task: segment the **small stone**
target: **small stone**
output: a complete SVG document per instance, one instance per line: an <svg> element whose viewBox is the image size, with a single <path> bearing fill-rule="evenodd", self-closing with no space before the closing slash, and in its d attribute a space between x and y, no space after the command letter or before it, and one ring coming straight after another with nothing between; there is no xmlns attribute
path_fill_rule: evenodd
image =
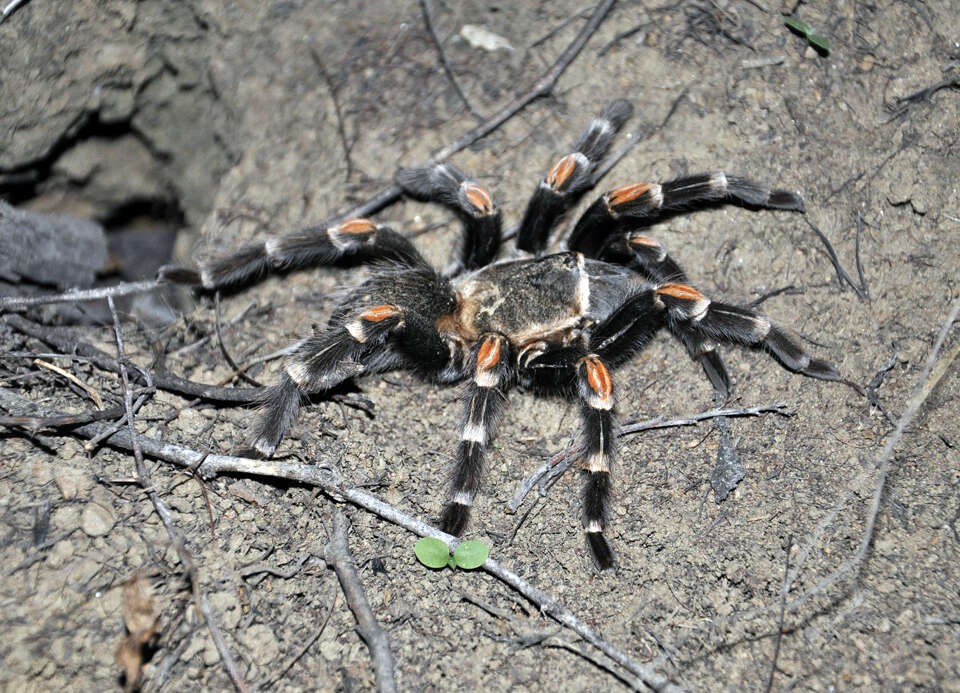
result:
<svg viewBox="0 0 960 693"><path fill-rule="evenodd" d="M64 500L71 500L85 493L90 487L89 480L84 473L77 469L66 467L56 471L54 475L54 480Z"/></svg>
<svg viewBox="0 0 960 693"><path fill-rule="evenodd" d="M70 559L74 553L74 548L72 542L66 538L55 543L47 555L46 563L52 568L58 568L64 565L66 561Z"/></svg>
<svg viewBox="0 0 960 693"><path fill-rule="evenodd" d="M248 628L243 638L249 653L257 664L266 668L278 658L280 650L280 646L273 632L267 625L257 624Z"/></svg>
<svg viewBox="0 0 960 693"><path fill-rule="evenodd" d="M83 510L81 517L81 528L89 537L97 537L106 535L114 526L115 520L110 510L96 503L88 503Z"/></svg>

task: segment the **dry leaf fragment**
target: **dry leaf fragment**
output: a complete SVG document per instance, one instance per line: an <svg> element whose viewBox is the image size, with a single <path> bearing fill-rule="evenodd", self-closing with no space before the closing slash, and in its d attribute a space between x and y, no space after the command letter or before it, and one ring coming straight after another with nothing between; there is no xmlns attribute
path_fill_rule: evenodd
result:
<svg viewBox="0 0 960 693"><path fill-rule="evenodd" d="M155 632L157 619L154 608L150 583L142 572L137 572L124 584L122 599L123 618L128 634L115 651L115 661L124 671L126 680L125 691L130 693L137 688L144 662L143 648L151 639Z"/></svg>

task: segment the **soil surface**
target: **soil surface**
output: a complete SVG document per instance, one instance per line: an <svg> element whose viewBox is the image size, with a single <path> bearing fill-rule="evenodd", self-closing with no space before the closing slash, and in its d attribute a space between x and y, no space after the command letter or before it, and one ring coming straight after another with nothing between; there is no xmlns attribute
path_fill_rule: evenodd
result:
<svg viewBox="0 0 960 693"><path fill-rule="evenodd" d="M637 109L624 131L641 140L598 187L721 169L803 194L806 215L723 207L674 218L652 230L705 294L740 305L780 288L759 310L801 336L810 353L835 363L847 379L876 390L875 404L848 387L791 374L762 351L722 349L736 386L731 408L785 402L796 413L732 419L732 437L746 478L719 504L709 484L721 437L710 423L625 436L621 441L609 535L619 558L616 574L597 576L583 544L579 518L581 478L573 470L511 515L505 507L524 478L576 436L577 406L513 391L466 537L486 541L496 559L555 597L614 645L689 690L960 690L960 368L950 361L895 449L872 542L862 564L780 615L786 569L791 603L853 559L863 538L881 453L917 385L927 355L960 289L960 15L951 1L789 3L732 1L618 4L548 96L450 160L490 188L510 227L519 220L535 184L603 105L625 96ZM397 166L417 164L479 123L449 83L417 2L31 1L0 24L0 194L28 208L178 226L177 261L335 218L390 184ZM231 684L166 532L137 483L132 456L62 435L9 428L1 436L0 687L6 690L120 690L124 681L113 654L124 637L123 584L139 570L147 577L158 619L142 690L230 690ZM366 690L375 686L370 656L323 555L335 501L306 487L235 476L205 481L149 459L153 482L187 541L213 612L246 683L283 690ZM351 548L375 615L390 636L400 690L621 690L623 671L488 573L427 570L413 556L414 535L347 504ZM461 415L460 392L393 373L361 378L340 394L373 402L373 415L322 397L305 408L281 452L326 466L412 515L432 522L441 509ZM489 117L529 88L583 28L590 9L578 0L520 3L432 2L435 25L454 74L476 113ZM270 279L223 300L223 341L238 363L278 351L324 323L339 289L365 277L363 268L304 271ZM615 375L621 422L691 414L713 408L711 385L677 342L664 335ZM229 380L212 303L182 295L179 319L158 329L133 320L123 326L128 355L135 364L210 384ZM64 356L1 323L0 385L21 396L70 413L94 409L88 390L34 362L38 358L65 369L112 407L122 400L118 377ZM205 450L225 453L243 444L254 412L157 393L138 412L141 433ZM375 218L409 235L438 268L448 264L460 230L449 211L408 201L384 208ZM783 22L792 11L830 41L829 55L820 55ZM115 354L111 328L72 327L74 338ZM865 296L841 284L814 226L832 242L841 263ZM275 359L249 371L259 381L272 382L282 363ZM483 48L465 27L481 27L506 44ZM956 326L942 353L956 353Z"/></svg>

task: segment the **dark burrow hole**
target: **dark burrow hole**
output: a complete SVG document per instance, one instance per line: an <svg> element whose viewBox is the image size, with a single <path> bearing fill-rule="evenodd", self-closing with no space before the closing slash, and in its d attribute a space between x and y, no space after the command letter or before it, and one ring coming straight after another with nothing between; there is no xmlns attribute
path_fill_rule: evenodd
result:
<svg viewBox="0 0 960 693"><path fill-rule="evenodd" d="M170 178L169 157L155 152L128 122L104 124L94 117L70 136L57 143L43 159L10 171L0 172L0 198L24 211L58 215L69 215L93 221L101 228L107 259L103 262L91 260L91 286L98 287L153 278L159 267L172 261L178 234L188 228L187 216ZM118 298L118 308L149 323L163 324L175 318L178 296L173 290ZM32 276L28 270L15 267L14 277L0 276L0 295L28 294L70 288L78 282L64 280L63 285L52 285L49 276ZM66 305L60 312L61 319L68 322L101 321L108 317L106 304ZM34 251L43 263L57 263L57 252L62 252L65 262L78 252L67 242L59 248L48 242ZM0 238L0 243L13 243L22 247L33 241L28 233L10 238Z"/></svg>

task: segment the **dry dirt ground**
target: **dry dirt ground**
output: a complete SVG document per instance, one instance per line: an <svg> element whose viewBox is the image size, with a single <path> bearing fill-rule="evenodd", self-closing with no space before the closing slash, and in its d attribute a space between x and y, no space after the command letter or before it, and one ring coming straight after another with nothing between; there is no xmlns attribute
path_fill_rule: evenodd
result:
<svg viewBox="0 0 960 693"><path fill-rule="evenodd" d="M763 312L802 335L808 348L863 386L893 360L877 391L882 410L846 386L792 375L761 351L723 350L737 386L731 407L787 402L795 415L734 419L731 432L747 475L727 501L716 503L708 479L717 457L718 434L710 424L642 433L621 441L610 535L620 560L616 575L595 576L579 526L580 480L573 471L560 478L522 523L504 509L522 479L571 440L578 418L573 406L513 392L467 537L487 541L494 557L559 600L616 646L689 690L960 690L960 438L958 361L949 363L894 451L872 543L862 565L779 617L786 563L794 575L786 600L799 598L855 555L862 538L882 452L920 377L925 359L960 289L960 13L950 0L800 3L795 12L831 40L829 56L820 56L783 25L795 2L716 1L618 4L553 91L452 160L492 189L509 225L518 220L535 182L604 103L626 96L637 109L626 130L642 140L599 187L719 168L803 192L807 216L726 207L676 218L653 229L705 293L742 304L776 288L798 287L764 302ZM334 217L388 185L397 167L422 161L476 124L445 76L417 2L31 1L0 25L0 193L33 209L76 211L107 221L160 212L153 225L177 223L179 260ZM121 690L114 651L123 638L122 584L138 570L148 575L160 621L142 690L227 690L232 687L166 533L136 483L131 456L58 434L5 430L0 463L0 688L11 690ZM204 483L163 463L147 463L195 559L202 585L243 677L253 687L278 677L275 690L357 690L375 686L369 655L323 556L334 501L300 485L226 476ZM348 504L351 548L375 614L390 636L401 690L621 690L623 671L487 573L426 570L414 560L414 535ZM460 416L459 394L399 373L358 379L355 390L374 403L373 416L328 400L307 407L283 447L292 456L338 468L344 479L425 520L438 516ZM581 30L590 7L579 0L536 2L432 2L436 25L454 73L477 113L487 117L527 89ZM273 278L223 301L224 340L240 362L281 349L327 318L335 289L363 277L364 270L322 269ZM682 415L712 408L710 385L678 345L665 336L616 374L621 421ZM227 378L211 304L181 296L183 316L160 330L126 322L127 353L135 363L211 384ZM0 382L8 391L70 412L92 409L88 394L33 362L33 355L67 369L112 405L119 401L119 379L85 362L61 357L2 323ZM204 450L226 452L243 442L253 413L158 393L140 410L140 432ZM455 219L436 207L401 201L376 216L410 235L434 263L444 267L459 234ZM857 219L862 223L859 256L869 298L842 285L807 219L825 233L855 283ZM71 328L76 339L115 353L108 324ZM510 44L494 51L472 45L460 35L466 25L481 26ZM269 382L280 366L274 360L251 374ZM944 82L926 98L897 100ZM956 355L956 326L943 350Z"/></svg>

